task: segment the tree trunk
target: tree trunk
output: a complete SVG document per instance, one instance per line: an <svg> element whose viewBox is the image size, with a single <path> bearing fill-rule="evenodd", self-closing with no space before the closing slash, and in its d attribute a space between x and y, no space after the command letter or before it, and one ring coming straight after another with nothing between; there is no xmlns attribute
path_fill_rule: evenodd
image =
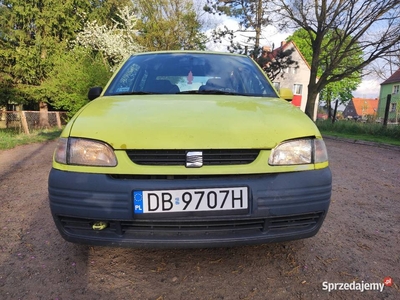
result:
<svg viewBox="0 0 400 300"><path fill-rule="evenodd" d="M308 91L307 102L305 112L308 117L312 120L315 121L314 114L315 116L315 107L316 101L318 94L315 84L314 85L310 83L309 82Z"/></svg>
<svg viewBox="0 0 400 300"><path fill-rule="evenodd" d="M317 34L316 38L312 43L312 47L313 51L310 71L310 76L309 80L308 91L307 102L305 112L311 120L315 121L314 115L315 109L316 100L320 91L321 91L323 87L320 83L322 78L318 78L318 71L320 64L319 57L320 57L323 38L323 35L319 35Z"/></svg>
<svg viewBox="0 0 400 300"><path fill-rule="evenodd" d="M332 111L331 100L330 96L328 96L326 101L327 101L328 118L328 119L332 119Z"/></svg>
<svg viewBox="0 0 400 300"><path fill-rule="evenodd" d="M49 120L48 115L48 106L46 102L41 102L43 101L39 102L40 113L39 122L39 127L42 128L50 128Z"/></svg>
<svg viewBox="0 0 400 300"><path fill-rule="evenodd" d="M261 31L263 15L262 2L262 0L260 0L258 1L257 12L257 16L256 25L255 32L256 30L255 45L256 51L260 50L259 49L260 45ZM257 52L256 55L260 54Z"/></svg>

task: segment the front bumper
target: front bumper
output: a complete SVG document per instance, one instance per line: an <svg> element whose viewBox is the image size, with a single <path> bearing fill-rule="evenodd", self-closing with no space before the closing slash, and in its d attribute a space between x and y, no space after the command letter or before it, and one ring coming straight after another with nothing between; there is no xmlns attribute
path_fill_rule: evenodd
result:
<svg viewBox="0 0 400 300"><path fill-rule="evenodd" d="M51 212L57 227L63 237L71 242L96 245L142 247L214 247L275 242L313 237L321 226L328 210L331 194L332 175L329 168L318 170L273 174L192 177L168 179L150 179L132 176L115 176L61 171L53 168L49 176L49 195ZM247 186L249 193L249 203L247 211L192 212L152 214L134 214L132 194L132 190L160 190L222 188L233 186ZM107 228L95 231L92 227L97 220L107 224Z"/></svg>

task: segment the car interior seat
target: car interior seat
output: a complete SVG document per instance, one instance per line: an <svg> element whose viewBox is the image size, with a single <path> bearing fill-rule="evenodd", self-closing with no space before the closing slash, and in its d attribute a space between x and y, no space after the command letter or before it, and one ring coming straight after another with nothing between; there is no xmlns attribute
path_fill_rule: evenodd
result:
<svg viewBox="0 0 400 300"><path fill-rule="evenodd" d="M222 90L228 87L226 84L226 80L225 80L221 78L209 78L205 85L200 86L199 91L219 90Z"/></svg>
<svg viewBox="0 0 400 300"><path fill-rule="evenodd" d="M180 91L179 87L176 85L171 83L169 80L164 79L162 80L156 80L147 88L148 92L155 93L168 94L172 94L179 93Z"/></svg>

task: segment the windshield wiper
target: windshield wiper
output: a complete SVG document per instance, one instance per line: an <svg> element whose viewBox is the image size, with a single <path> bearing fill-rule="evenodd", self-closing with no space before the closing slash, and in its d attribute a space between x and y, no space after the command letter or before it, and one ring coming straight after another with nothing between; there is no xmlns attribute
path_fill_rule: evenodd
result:
<svg viewBox="0 0 400 300"><path fill-rule="evenodd" d="M249 95L232 92L217 90L204 90L200 91L196 90L192 90L188 91L184 91L172 94L206 94L225 95L232 95L243 96L247 96ZM169 93L162 93L146 92L139 91L135 92L127 92L111 94L108 96L113 96L132 95L147 95L166 94L171 94Z"/></svg>
<svg viewBox="0 0 400 300"><path fill-rule="evenodd" d="M188 91L182 91L176 94L195 94L202 93L197 90L190 90Z"/></svg>
<svg viewBox="0 0 400 300"><path fill-rule="evenodd" d="M243 94L232 92L217 90L201 90L203 91L195 90L192 90L188 91L184 91L177 93L180 94L208 94L225 95L233 95L244 96L248 96L245 94Z"/></svg>
<svg viewBox="0 0 400 300"><path fill-rule="evenodd" d="M224 95L229 95L244 96L248 96L245 94L239 93L226 91L220 90L201 90L203 91L198 91L199 94L207 94Z"/></svg>
<svg viewBox="0 0 400 300"><path fill-rule="evenodd" d="M138 91L136 92L126 92L120 93L110 94L110 96L114 96L127 95L150 95L155 93L147 92Z"/></svg>

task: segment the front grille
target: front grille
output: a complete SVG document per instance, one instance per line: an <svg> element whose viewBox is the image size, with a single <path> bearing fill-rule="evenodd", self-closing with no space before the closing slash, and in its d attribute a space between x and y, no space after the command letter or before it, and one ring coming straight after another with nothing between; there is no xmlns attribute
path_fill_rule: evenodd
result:
<svg viewBox="0 0 400 300"><path fill-rule="evenodd" d="M115 174L109 174L108 176L113 179L120 180L188 180L211 179L225 179L230 178L239 179L243 180L245 175L230 174L207 175L137 175ZM251 175L255 177L259 175L253 174ZM247 176L245 179L248 179L250 175L246 175Z"/></svg>
<svg viewBox="0 0 400 300"><path fill-rule="evenodd" d="M126 152L129 157L135 164L142 165L155 165L178 166L186 166L186 153L189 151L183 150L127 150ZM210 150L203 150L203 165L240 165L252 163L257 157L260 151L252 149L231 149L217 150L214 149Z"/></svg>

